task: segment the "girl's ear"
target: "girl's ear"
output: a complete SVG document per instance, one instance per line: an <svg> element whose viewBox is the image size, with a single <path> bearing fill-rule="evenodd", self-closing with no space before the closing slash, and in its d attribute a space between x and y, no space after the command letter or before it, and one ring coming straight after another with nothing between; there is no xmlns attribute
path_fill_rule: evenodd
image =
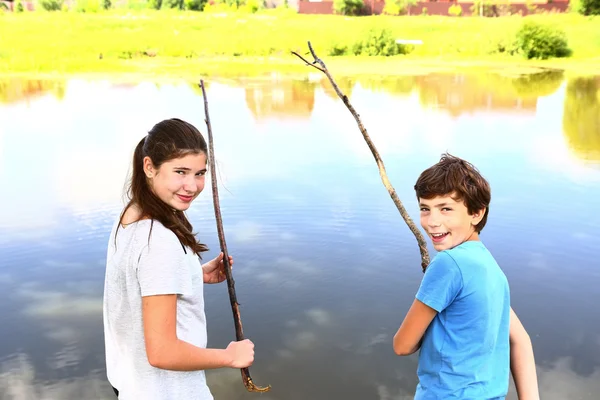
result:
<svg viewBox="0 0 600 400"><path fill-rule="evenodd" d="M143 160L143 168L144 172L148 179L149 178L153 178L155 170L152 162L150 158L151 157L146 156Z"/></svg>

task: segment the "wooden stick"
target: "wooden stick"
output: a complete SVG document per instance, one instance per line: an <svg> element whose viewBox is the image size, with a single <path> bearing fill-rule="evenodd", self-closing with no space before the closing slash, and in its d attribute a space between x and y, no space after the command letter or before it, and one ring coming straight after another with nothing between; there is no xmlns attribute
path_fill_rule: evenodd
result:
<svg viewBox="0 0 600 400"><path fill-rule="evenodd" d="M363 136L376 161L382 181L402 217L416 238L419 248L421 256L422 270L425 271L430 261L426 242L422 235L408 214L402 203L398 197L395 190L388 179L384 164L379 154L359 116L349 101L348 97L342 93L323 61L318 58L309 40L308 47L314 61L310 62L296 52L291 52L296 56L306 63L306 65L313 67L324 73L329 80L338 96L346 106L358 124L359 129Z"/></svg>
<svg viewBox="0 0 600 400"><path fill-rule="evenodd" d="M211 175L212 194L218 234L221 250L224 256L223 259L230 301L233 313L234 323L237 341L244 340L241 318L235 290L235 283L233 277L227 248L224 233L219 201L216 172L214 150L214 144L208 108L208 103L203 80L200 80L200 85L204 101L205 121L207 126L209 143L209 167ZM241 368L242 381L249 392L267 392L271 389L270 385L266 387L259 387L254 384L250 375L249 368Z"/></svg>

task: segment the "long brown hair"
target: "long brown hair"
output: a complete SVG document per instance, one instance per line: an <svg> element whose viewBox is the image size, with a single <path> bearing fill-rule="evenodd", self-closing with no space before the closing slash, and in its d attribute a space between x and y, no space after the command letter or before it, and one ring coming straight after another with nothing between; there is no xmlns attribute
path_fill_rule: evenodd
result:
<svg viewBox="0 0 600 400"><path fill-rule="evenodd" d="M151 219L151 224L158 221L176 235L185 251L185 246L191 248L194 253L200 256L200 252L207 251L207 246L199 242L192 231L192 227L183 211L174 210L155 195L150 186L143 170L143 161L146 156L150 158L155 168L159 168L165 162L191 154L207 154L207 144L201 133L192 125L179 119L174 118L161 121L152 128L146 137L142 138L135 148L132 165L132 174L127 191L128 203L121 214L119 221L121 225L126 211L134 204L141 210L140 218L136 222L142 219Z"/></svg>

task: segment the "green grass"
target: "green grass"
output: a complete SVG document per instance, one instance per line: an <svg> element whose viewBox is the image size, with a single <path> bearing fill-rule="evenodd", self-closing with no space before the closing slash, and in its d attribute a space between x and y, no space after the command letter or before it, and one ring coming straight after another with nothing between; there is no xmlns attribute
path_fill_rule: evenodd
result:
<svg viewBox="0 0 600 400"><path fill-rule="evenodd" d="M144 10L139 11L115 10L101 13L39 12L16 14L0 12L0 75L28 74L49 75L56 74L130 74L160 77L195 77L199 75L254 75L274 71L296 73L308 69L289 53L293 50L307 52L306 41L311 41L320 57L324 59L330 69L344 75L367 74L383 75L396 74L410 74L441 69L474 67L511 69L516 72L536 68L558 68L586 73L600 74L600 19L570 14L551 14L528 17L546 22L562 29L566 32L573 55L569 58L537 61L495 52L497 42L512 37L525 18L517 16L498 18L416 16L408 17L348 17L329 15L300 15L279 10L268 10L256 14L234 13L211 13ZM332 56L328 54L333 46L351 46L372 26L389 28L397 38L423 40L423 45L415 47L409 55L389 57Z"/></svg>

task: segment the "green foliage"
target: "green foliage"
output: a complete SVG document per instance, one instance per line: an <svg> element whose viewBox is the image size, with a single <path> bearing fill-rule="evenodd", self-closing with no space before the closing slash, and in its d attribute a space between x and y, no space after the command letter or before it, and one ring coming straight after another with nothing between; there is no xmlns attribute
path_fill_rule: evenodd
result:
<svg viewBox="0 0 600 400"><path fill-rule="evenodd" d="M566 34L563 30L553 26L533 21L526 21L517 32L515 46L527 59L537 58L538 59L547 59L553 57L564 57L569 56L571 52L568 46Z"/></svg>
<svg viewBox="0 0 600 400"><path fill-rule="evenodd" d="M371 28L366 34L353 45L352 52L356 55L379 56L391 56L399 54L406 54L409 52L407 46L400 45L395 42L395 37L389 29Z"/></svg>
<svg viewBox="0 0 600 400"><path fill-rule="evenodd" d="M462 15L462 7L458 4L456 3L449 7L448 14L451 16L455 16L457 17Z"/></svg>
<svg viewBox="0 0 600 400"><path fill-rule="evenodd" d="M422 9L422 13L420 13L424 16L428 15L428 9L427 7L423 7Z"/></svg>
<svg viewBox="0 0 600 400"><path fill-rule="evenodd" d="M63 0L39 0L38 4L39 4L41 8L47 11L61 11L63 6Z"/></svg>
<svg viewBox="0 0 600 400"><path fill-rule="evenodd" d="M162 4L161 8L164 9L177 9L182 10L184 7L184 0L162 0Z"/></svg>
<svg viewBox="0 0 600 400"><path fill-rule="evenodd" d="M339 56L348 55L349 53L349 46L345 44L339 43L333 43L329 48L327 52L328 56Z"/></svg>
<svg viewBox="0 0 600 400"><path fill-rule="evenodd" d="M580 5L578 10L580 14L588 16L589 15L600 15L600 0L579 0Z"/></svg>
<svg viewBox="0 0 600 400"><path fill-rule="evenodd" d="M112 4L111 0L102 0L102 4L101 2L102 7L104 10L108 10L112 8Z"/></svg>
<svg viewBox="0 0 600 400"><path fill-rule="evenodd" d="M197 11L202 11L204 7L207 2L207 0L184 0L184 5L186 10Z"/></svg>
<svg viewBox="0 0 600 400"><path fill-rule="evenodd" d="M336 14L349 15L360 15L364 8L364 4L363 0L333 0L333 9Z"/></svg>
<svg viewBox="0 0 600 400"><path fill-rule="evenodd" d="M21 13L25 11L23 4L21 0L15 0L15 2L13 6L14 11L18 13Z"/></svg>
<svg viewBox="0 0 600 400"><path fill-rule="evenodd" d="M162 0L147 0L147 6L148 8L156 10L160 10L162 7Z"/></svg>

